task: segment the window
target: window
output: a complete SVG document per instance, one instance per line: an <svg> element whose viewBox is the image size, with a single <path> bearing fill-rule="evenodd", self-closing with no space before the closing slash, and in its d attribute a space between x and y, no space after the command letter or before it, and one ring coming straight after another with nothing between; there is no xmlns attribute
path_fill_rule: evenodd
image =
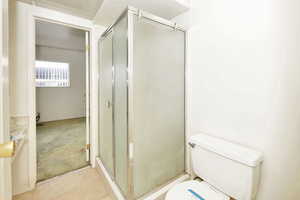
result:
<svg viewBox="0 0 300 200"><path fill-rule="evenodd" d="M54 62L42 61L36 61L36 86L39 87L70 87L70 80L69 63Z"/></svg>

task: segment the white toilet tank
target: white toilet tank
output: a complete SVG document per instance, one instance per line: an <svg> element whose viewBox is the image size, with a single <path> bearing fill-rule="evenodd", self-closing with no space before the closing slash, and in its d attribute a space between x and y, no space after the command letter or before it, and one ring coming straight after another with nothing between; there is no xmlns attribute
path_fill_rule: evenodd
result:
<svg viewBox="0 0 300 200"><path fill-rule="evenodd" d="M189 141L190 146L192 146L191 151L193 169L195 174L214 187L237 200L251 200L255 199L259 183L260 175L260 168L262 161L262 154L254 150L210 136L202 134L198 134L191 137Z"/></svg>

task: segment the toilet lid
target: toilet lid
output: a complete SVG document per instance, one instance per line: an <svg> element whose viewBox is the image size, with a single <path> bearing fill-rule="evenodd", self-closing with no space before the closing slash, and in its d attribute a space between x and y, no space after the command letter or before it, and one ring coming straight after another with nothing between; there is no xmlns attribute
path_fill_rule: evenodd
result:
<svg viewBox="0 0 300 200"><path fill-rule="evenodd" d="M203 181L202 182L194 181L186 181L175 186L167 193L166 200L230 200L230 197L229 197L211 186L207 183Z"/></svg>

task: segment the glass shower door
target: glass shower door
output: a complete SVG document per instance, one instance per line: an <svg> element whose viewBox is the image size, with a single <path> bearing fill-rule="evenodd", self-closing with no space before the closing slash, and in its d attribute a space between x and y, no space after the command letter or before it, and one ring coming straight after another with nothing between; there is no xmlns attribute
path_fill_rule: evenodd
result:
<svg viewBox="0 0 300 200"><path fill-rule="evenodd" d="M100 67L100 83L99 81L100 90L99 95L100 99L99 106L100 120L99 127L100 131L99 142L99 146L100 158L113 179L122 191L125 197L128 193L128 179L127 175L128 169L127 165L128 163L127 150L128 146L127 135L127 114L128 116L127 107L127 15L124 15L114 26L113 30L100 41L101 50Z"/></svg>
<svg viewBox="0 0 300 200"><path fill-rule="evenodd" d="M183 174L185 169L185 104L185 68L185 33L181 31L145 18L140 19L134 14L133 19L133 92L132 100L133 104L132 115L134 119L133 130L133 139L134 145L133 158L134 162L133 169L134 197L138 198L173 179Z"/></svg>
<svg viewBox="0 0 300 200"><path fill-rule="evenodd" d="M100 58L99 81L99 149L100 157L106 169L111 175L113 178L114 174L114 151L113 122L113 91L112 93L113 87L113 68L112 35L112 31L105 36L106 37L100 39Z"/></svg>
<svg viewBox="0 0 300 200"><path fill-rule="evenodd" d="M185 170L185 71L185 32L170 27L163 23L155 22L155 19L148 18L130 11L129 13L124 13L112 27L111 32L107 33L101 38L100 45L99 118L99 151L102 162L121 191L128 199L137 199L183 174Z"/></svg>

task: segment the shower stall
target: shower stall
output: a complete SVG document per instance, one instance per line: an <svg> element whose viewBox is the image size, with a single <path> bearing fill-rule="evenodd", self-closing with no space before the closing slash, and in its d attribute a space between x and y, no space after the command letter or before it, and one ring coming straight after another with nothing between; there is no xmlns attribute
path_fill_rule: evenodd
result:
<svg viewBox="0 0 300 200"><path fill-rule="evenodd" d="M185 44L186 33L184 29L175 23L134 8L130 7L118 18L118 20L103 33L99 41L100 54L99 67L99 158L107 173L126 199L139 199L156 190L179 177L185 174Z"/></svg>

